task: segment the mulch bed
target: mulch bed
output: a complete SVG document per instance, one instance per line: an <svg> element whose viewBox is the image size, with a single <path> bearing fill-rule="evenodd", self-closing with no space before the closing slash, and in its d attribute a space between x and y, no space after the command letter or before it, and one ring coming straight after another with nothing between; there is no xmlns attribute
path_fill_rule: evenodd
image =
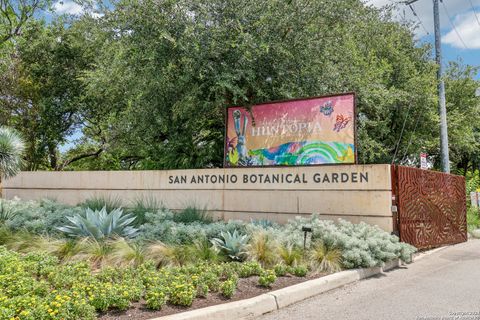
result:
<svg viewBox="0 0 480 320"><path fill-rule="evenodd" d="M159 317L206 307L254 297L270 291L276 290L303 282L324 276L326 274L310 274L305 277L286 276L282 277L278 277L276 281L271 288L265 288L258 285L258 276L239 279L238 286L236 292L232 298L228 299L222 296L218 293L209 293L207 298L196 298L191 307L185 307L170 305L168 304L158 311L153 311L147 309L144 301L134 303L131 308L125 311L110 311L99 315L97 319L106 320L124 320L128 319L143 320Z"/></svg>

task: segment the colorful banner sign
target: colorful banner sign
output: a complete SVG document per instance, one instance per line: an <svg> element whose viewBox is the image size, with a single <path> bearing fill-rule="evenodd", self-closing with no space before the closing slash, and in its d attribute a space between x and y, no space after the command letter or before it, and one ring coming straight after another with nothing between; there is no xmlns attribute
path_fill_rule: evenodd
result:
<svg viewBox="0 0 480 320"><path fill-rule="evenodd" d="M253 106L250 111L242 107L229 107L227 114L227 128L225 152L225 166L257 166L335 164L350 164L355 163L355 98L353 93L342 95L267 103Z"/></svg>

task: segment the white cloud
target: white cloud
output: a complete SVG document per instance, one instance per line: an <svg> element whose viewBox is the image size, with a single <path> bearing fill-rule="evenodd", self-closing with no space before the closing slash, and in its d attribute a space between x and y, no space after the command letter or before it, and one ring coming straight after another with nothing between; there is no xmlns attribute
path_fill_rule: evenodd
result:
<svg viewBox="0 0 480 320"><path fill-rule="evenodd" d="M471 49L480 49L480 25L473 11L470 11L469 13L457 15L454 21L454 24L458 32L468 48ZM442 37L442 41L453 46L457 48L464 48L464 46L460 39L453 28L452 30Z"/></svg>
<svg viewBox="0 0 480 320"><path fill-rule="evenodd" d="M93 12L89 14L93 17L93 18L98 19L104 16L104 14L103 13Z"/></svg>
<svg viewBox="0 0 480 320"><path fill-rule="evenodd" d="M434 31L433 22L433 6L431 0L417 0L412 6L428 33L433 35ZM366 3L377 7L381 7L389 4L398 3L395 19L399 21L403 20L404 18L415 23L419 21L417 17L415 17L411 9L400 0L362 0ZM455 17L469 13L473 13L471 6L470 1L443 1L452 19ZM450 24L449 20L442 3L439 3L439 9L442 32L448 32L453 31ZM427 34L423 28L420 25L416 30L416 36L421 37ZM480 12L480 0L471 0L471 2L476 9L478 14ZM480 29L477 30L480 34ZM459 34L463 37L462 33Z"/></svg>
<svg viewBox="0 0 480 320"><path fill-rule="evenodd" d="M66 1L59 1L55 3L53 7L54 7L56 13L61 14L66 14L79 15L83 14L84 10L83 7L76 3L68 0Z"/></svg>

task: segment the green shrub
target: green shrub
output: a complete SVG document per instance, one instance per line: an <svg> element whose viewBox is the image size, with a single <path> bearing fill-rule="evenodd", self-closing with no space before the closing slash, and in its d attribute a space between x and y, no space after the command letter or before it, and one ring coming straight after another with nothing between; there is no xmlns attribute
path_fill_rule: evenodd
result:
<svg viewBox="0 0 480 320"><path fill-rule="evenodd" d="M205 238L203 239L196 239L191 247L191 252L193 259L200 261L204 261L217 262L221 260L219 254L218 250Z"/></svg>
<svg viewBox="0 0 480 320"><path fill-rule="evenodd" d="M476 229L479 229L480 227L480 216L479 209L474 207L470 207L467 211L467 227L470 232Z"/></svg>
<svg viewBox="0 0 480 320"><path fill-rule="evenodd" d="M110 212L118 208L122 208L123 207L123 203L121 199L117 197L105 196L95 196L90 198L79 204L79 206L83 207L84 208L88 208L94 211L99 211L105 208L107 212Z"/></svg>
<svg viewBox="0 0 480 320"><path fill-rule="evenodd" d="M208 287L208 290L211 291L215 292L219 290L220 286L220 282L219 277L218 275L211 271L204 271L206 272L202 272L199 276L199 283Z"/></svg>
<svg viewBox="0 0 480 320"><path fill-rule="evenodd" d="M233 233L236 230L244 234L245 232L245 223L240 221L230 221L226 222L222 221L215 222L208 224L197 222L186 224L173 221L173 213L167 210L163 210L155 214L146 212L145 217L147 222L143 225L139 227L139 234L137 239L143 241L152 241L150 240L160 241L166 244L190 244L198 240L206 239L210 240L214 238L220 238L222 232L229 232Z"/></svg>
<svg viewBox="0 0 480 320"><path fill-rule="evenodd" d="M261 227L263 229L275 228L279 226L275 223L267 219L261 219L255 220L257 219L251 219L250 223L255 226Z"/></svg>
<svg viewBox="0 0 480 320"><path fill-rule="evenodd" d="M288 273L290 273L298 277L304 277L306 276L308 272L308 268L306 266L302 265L297 265L299 266L292 267L288 267L287 269Z"/></svg>
<svg viewBox="0 0 480 320"><path fill-rule="evenodd" d="M285 264L288 266L294 266L298 264L302 259L302 249L298 248L297 249L294 245L288 244L287 245L283 245L278 248L278 253L280 258L283 262Z"/></svg>
<svg viewBox="0 0 480 320"><path fill-rule="evenodd" d="M279 231L279 237L285 243L293 244L300 248L303 244L303 239L302 226L309 225L312 229L312 241L321 241L328 247L335 247L342 251L342 266L347 269L365 267L381 266L386 262L398 258L404 261L409 262L412 253L416 251L414 247L405 243L401 243L397 237L386 232L376 226L369 225L365 223L353 224L341 219L336 224L332 221L319 219L318 215L314 215L310 218L298 217L287 224Z"/></svg>
<svg viewBox="0 0 480 320"><path fill-rule="evenodd" d="M3 199L0 199L0 223L4 223L9 220L13 219L18 213L18 209L13 205L12 201L8 201Z"/></svg>
<svg viewBox="0 0 480 320"><path fill-rule="evenodd" d="M196 291L195 287L191 284L183 281L173 281L169 287L169 300L172 304L176 305L185 306L190 306L192 303L196 295Z"/></svg>
<svg viewBox="0 0 480 320"><path fill-rule="evenodd" d="M274 270L277 277L284 276L286 275L287 271L287 266L286 266L282 264L278 264L274 266Z"/></svg>
<svg viewBox="0 0 480 320"><path fill-rule="evenodd" d="M13 230L25 230L31 233L43 235L46 234L52 235L59 234L59 232L56 228L64 225L68 223L67 216L72 216L83 213L84 209L80 207L73 207L56 202L48 199L44 199L39 201L23 201L15 199L16 200L4 200L7 204L16 210L16 214L11 218L5 221L5 225Z"/></svg>
<svg viewBox="0 0 480 320"><path fill-rule="evenodd" d="M96 240L101 240L115 236L119 236L129 238L133 237L137 234L138 230L132 226L135 219L131 214L123 214L122 209L115 209L107 214L106 207L104 207L100 210L96 210L94 211L89 208L86 209L85 216L78 215L67 217L70 223L56 229L74 237L90 237Z"/></svg>
<svg viewBox="0 0 480 320"><path fill-rule="evenodd" d="M238 281L239 280L235 277L231 277L229 278L220 284L220 290L222 295L227 298L231 298L234 294L236 290Z"/></svg>
<svg viewBox="0 0 480 320"><path fill-rule="evenodd" d="M134 200L132 204L132 208L127 210L130 214L131 212L135 218L135 226L140 226L147 222L146 214L151 213L155 214L162 209L162 204L155 197L151 196L141 196L143 197L138 197Z"/></svg>
<svg viewBox="0 0 480 320"><path fill-rule="evenodd" d="M257 262L255 261L249 261L241 264L240 265L237 271L238 275L242 278L246 278L251 276L258 275L261 273L262 269L261 265Z"/></svg>
<svg viewBox="0 0 480 320"><path fill-rule="evenodd" d="M152 287L147 289L145 295L145 299L147 307L148 308L154 310L159 310L166 304L167 300L167 294L165 289L166 288L158 286L160 287Z"/></svg>
<svg viewBox="0 0 480 320"><path fill-rule="evenodd" d="M258 280L259 284L260 285L264 287L271 287L271 285L275 282L277 278L276 274L274 270L264 270L260 275Z"/></svg>
<svg viewBox="0 0 480 320"><path fill-rule="evenodd" d="M187 224L197 222L204 224L212 223L213 221L212 217L209 215L205 209L200 209L196 207L192 206L190 206L173 215L173 221L179 223L183 223Z"/></svg>

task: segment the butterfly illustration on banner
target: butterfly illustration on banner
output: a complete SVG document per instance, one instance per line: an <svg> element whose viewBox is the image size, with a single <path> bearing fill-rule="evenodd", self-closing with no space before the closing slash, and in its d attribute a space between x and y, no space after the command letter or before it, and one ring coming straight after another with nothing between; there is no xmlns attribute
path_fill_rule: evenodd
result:
<svg viewBox="0 0 480 320"><path fill-rule="evenodd" d="M333 130L337 132L340 132L340 130L344 129L352 119L351 117L346 115L340 114L339 113L336 117L336 122L334 126Z"/></svg>
<svg viewBox="0 0 480 320"><path fill-rule="evenodd" d="M322 113L326 116L330 116L333 113L334 109L332 101L327 101L324 105L320 106L320 113Z"/></svg>

